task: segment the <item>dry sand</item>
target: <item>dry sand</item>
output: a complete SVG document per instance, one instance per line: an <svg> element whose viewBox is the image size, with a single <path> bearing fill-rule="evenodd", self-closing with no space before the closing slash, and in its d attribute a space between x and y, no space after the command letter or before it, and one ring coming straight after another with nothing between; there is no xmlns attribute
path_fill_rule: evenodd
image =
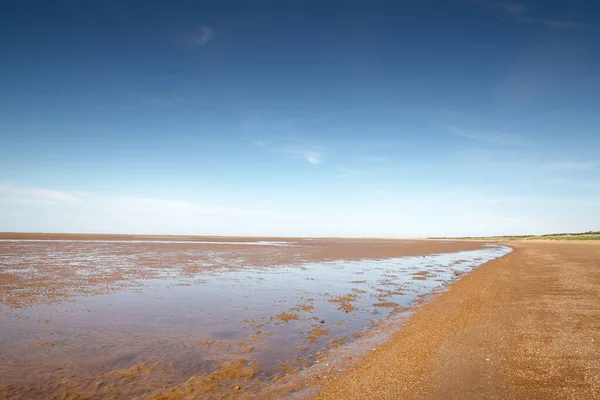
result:
<svg viewBox="0 0 600 400"><path fill-rule="evenodd" d="M562 242L521 242L508 244L516 250L507 256L484 265L456 283L446 292L431 302L423 305L392 340L378 347L348 373L329 377L316 399L461 399L470 398L501 399L530 398L541 399L600 399L600 243Z"/></svg>

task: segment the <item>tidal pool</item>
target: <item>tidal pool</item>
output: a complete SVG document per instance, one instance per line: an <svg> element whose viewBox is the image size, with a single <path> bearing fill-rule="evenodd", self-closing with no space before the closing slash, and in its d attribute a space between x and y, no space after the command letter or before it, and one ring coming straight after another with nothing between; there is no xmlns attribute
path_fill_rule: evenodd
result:
<svg viewBox="0 0 600 400"><path fill-rule="evenodd" d="M245 243L239 251L228 243L188 242L41 241L13 241L0 248L0 280L2 299L0 306L0 393L6 397L83 398L177 398L178 389L186 384L199 386L198 394L208 398L219 393L250 393L315 362L316 355L354 340L377 321L412 305L417 300L474 268L511 251L507 246L487 245L475 250L390 258L323 261L303 261L301 255L306 243L266 242Z"/></svg>

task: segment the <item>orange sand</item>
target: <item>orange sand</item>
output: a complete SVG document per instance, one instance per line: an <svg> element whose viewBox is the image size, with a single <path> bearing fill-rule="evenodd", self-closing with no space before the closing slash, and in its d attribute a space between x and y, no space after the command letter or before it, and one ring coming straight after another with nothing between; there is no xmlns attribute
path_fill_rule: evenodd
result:
<svg viewBox="0 0 600 400"><path fill-rule="evenodd" d="M562 242L521 242L509 244L516 250L507 256L484 265L454 284L451 289L421 308L389 342L378 347L347 373L328 372L326 377L312 377L311 383L325 389L314 398L319 399L513 399L600 399L600 243Z"/></svg>

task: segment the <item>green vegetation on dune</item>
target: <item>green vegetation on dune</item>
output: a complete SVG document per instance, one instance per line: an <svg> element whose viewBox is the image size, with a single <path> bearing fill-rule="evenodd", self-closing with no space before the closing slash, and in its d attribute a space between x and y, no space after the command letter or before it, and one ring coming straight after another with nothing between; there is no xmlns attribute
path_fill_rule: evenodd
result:
<svg viewBox="0 0 600 400"><path fill-rule="evenodd" d="M563 233L539 235L513 235L501 236L479 237L459 237L454 239L488 240L503 241L528 240L600 240L600 231L588 231L590 232L576 233ZM438 237L430 239L451 239L446 237Z"/></svg>

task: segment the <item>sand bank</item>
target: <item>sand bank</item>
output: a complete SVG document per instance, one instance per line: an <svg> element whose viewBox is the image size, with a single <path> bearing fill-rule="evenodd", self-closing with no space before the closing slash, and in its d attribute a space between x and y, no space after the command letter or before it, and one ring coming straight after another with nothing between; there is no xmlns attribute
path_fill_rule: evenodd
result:
<svg viewBox="0 0 600 400"><path fill-rule="evenodd" d="M516 250L507 256L484 265L454 284L449 290L431 302L421 306L418 311L388 343L379 346L347 373L329 373L327 377L312 379L312 384L324 388L315 398L322 399L409 399L441 398L448 399L482 398L491 399L538 398L542 399L561 398L600 399L600 243L560 242L521 242L508 244Z"/></svg>

